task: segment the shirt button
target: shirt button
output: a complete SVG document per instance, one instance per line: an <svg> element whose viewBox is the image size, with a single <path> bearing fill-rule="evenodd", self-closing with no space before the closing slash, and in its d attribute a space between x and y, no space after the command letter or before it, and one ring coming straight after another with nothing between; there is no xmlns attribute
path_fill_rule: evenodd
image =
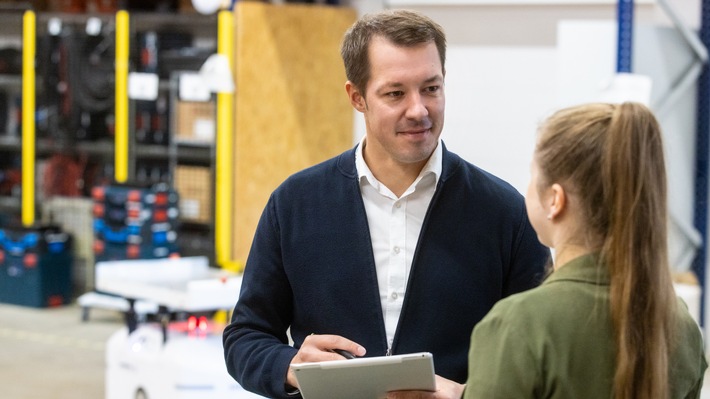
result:
<svg viewBox="0 0 710 399"><path fill-rule="evenodd" d="M394 247L393 249L395 253L395 254L399 254L400 252L400 248L398 247Z"/></svg>
<svg viewBox="0 0 710 399"><path fill-rule="evenodd" d="M397 209L401 208L401 202L397 202L396 201L395 206Z"/></svg>
<svg viewBox="0 0 710 399"><path fill-rule="evenodd" d="M391 294L391 298L392 300L396 300L398 298L398 294L396 292L392 292Z"/></svg>

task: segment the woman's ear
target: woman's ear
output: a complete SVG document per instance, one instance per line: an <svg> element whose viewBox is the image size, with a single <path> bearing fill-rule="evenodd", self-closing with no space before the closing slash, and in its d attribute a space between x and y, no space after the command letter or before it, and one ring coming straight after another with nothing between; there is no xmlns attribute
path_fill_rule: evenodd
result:
<svg viewBox="0 0 710 399"><path fill-rule="evenodd" d="M558 217L562 215L567 205L566 193L563 187L559 183L554 183L550 188L551 194L547 204L549 212L547 216L548 220L553 220Z"/></svg>

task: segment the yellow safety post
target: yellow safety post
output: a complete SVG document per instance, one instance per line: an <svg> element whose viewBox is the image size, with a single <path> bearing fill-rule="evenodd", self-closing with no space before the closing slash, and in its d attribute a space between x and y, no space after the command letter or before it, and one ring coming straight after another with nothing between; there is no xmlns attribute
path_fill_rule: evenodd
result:
<svg viewBox="0 0 710 399"><path fill-rule="evenodd" d="M116 35L115 40L116 44L115 57L115 167L115 180L120 183L126 182L128 175L128 97L127 93L128 87L129 51L129 15L127 11L122 10L117 12L116 17Z"/></svg>
<svg viewBox="0 0 710 399"><path fill-rule="evenodd" d="M232 263L230 247L232 242L231 229L233 200L232 199L234 182L233 181L233 121L232 117L234 100L233 93L217 92L216 126L215 211L215 258L218 266L230 268ZM227 58L231 71L234 64L233 37L233 15L231 11L221 10L218 15L217 52Z"/></svg>
<svg viewBox="0 0 710 399"><path fill-rule="evenodd" d="M36 17L34 11L26 11L23 16L23 42L22 75L22 222L24 226L28 227L34 224L35 220L35 63L36 41Z"/></svg>
<svg viewBox="0 0 710 399"><path fill-rule="evenodd" d="M226 324L229 322L229 318L230 318L227 311L225 310L219 310L214 314L213 319L213 321L218 324Z"/></svg>

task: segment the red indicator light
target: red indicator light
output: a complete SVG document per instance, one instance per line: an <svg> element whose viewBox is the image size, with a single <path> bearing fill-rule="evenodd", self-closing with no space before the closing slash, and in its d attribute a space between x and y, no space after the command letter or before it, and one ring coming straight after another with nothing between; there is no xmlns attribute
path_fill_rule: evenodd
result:
<svg viewBox="0 0 710 399"><path fill-rule="evenodd" d="M47 301L47 305L51 307L61 306L64 302L64 298L60 295L53 295L48 297Z"/></svg>
<svg viewBox="0 0 710 399"><path fill-rule="evenodd" d="M29 253L24 255L23 261L24 265L28 268L32 268L36 267L38 262L38 258L36 254L33 253Z"/></svg>
<svg viewBox="0 0 710 399"><path fill-rule="evenodd" d="M105 243L101 240L96 239L94 242L93 247L94 253L97 254L102 254L104 251L105 247Z"/></svg>
<svg viewBox="0 0 710 399"><path fill-rule="evenodd" d="M154 221L159 222L163 222L167 221L167 212L164 210L155 210L153 216Z"/></svg>
<svg viewBox="0 0 710 399"><path fill-rule="evenodd" d="M138 190L130 190L127 195L127 199L130 201L140 201L141 197L141 192Z"/></svg>
<svg viewBox="0 0 710 399"><path fill-rule="evenodd" d="M104 201L105 195L105 191L103 187L97 186L92 189L92 198L97 201Z"/></svg>
<svg viewBox="0 0 710 399"><path fill-rule="evenodd" d="M129 258L138 258L140 254L140 249L139 245L128 245L126 250L128 259Z"/></svg>
<svg viewBox="0 0 710 399"><path fill-rule="evenodd" d="M157 193L155 197L155 204L161 206L167 205L168 203L168 197L167 193Z"/></svg>

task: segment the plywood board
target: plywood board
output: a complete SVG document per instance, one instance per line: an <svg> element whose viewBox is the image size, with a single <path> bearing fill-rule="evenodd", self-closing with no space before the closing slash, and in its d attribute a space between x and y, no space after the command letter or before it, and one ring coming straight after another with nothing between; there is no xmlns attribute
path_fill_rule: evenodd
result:
<svg viewBox="0 0 710 399"><path fill-rule="evenodd" d="M345 74L339 52L342 36L356 18L356 12L350 8L312 5L274 5L255 2L238 2L235 11L235 78L236 86L235 109L235 179L234 236L233 259L245 262L258 220L271 192L290 174L331 157L351 147L353 134L353 112L344 89Z"/></svg>

